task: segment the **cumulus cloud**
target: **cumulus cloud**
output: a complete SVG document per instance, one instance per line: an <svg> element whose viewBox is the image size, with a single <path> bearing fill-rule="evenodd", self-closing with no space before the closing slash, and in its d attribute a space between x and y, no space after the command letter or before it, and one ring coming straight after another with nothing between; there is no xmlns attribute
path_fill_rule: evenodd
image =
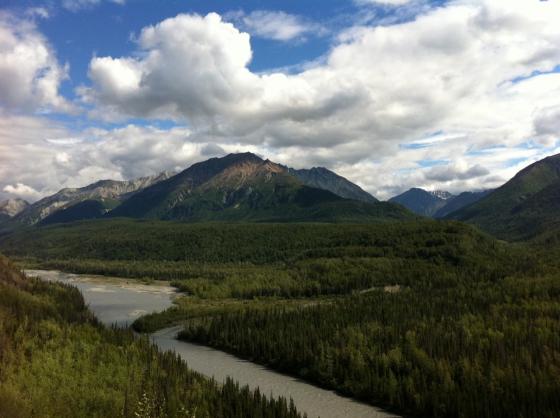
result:
<svg viewBox="0 0 560 418"><path fill-rule="evenodd" d="M249 69L253 53L249 35L216 15L179 15L143 29L137 36L137 51L123 57L101 56L92 58L89 68L90 85L80 88L81 97L91 108L93 117L127 120L135 117L169 119L189 127L167 131L131 126L114 130L87 130L83 132L42 132L42 142L16 148L23 155L31 155L29 150L48 150L47 159L57 173L35 185L29 178L13 179L7 184L23 183L42 192L57 185L83 183L98 174L127 178L166 168L182 166L220 151L252 150L282 163L298 166L324 165L341 173L383 199L412 186L458 191L498 186L525 165L556 151L560 101L560 73L552 71L560 64L560 2L514 2L503 0L453 0L441 7L432 8L403 23L354 28L341 36L326 56L315 65L290 75L279 71L257 74Z"/></svg>
<svg viewBox="0 0 560 418"><path fill-rule="evenodd" d="M215 156L221 156L229 152L258 151L256 147L247 147L242 144L226 144L222 147L214 142L198 142L192 138L190 129L178 126L168 129L161 129L156 127L130 125L111 129L89 128L82 131L72 131L63 125L43 117L0 114L0 199L17 196L33 201L67 187L81 187L102 179L122 180L135 178L157 173L164 170L179 171L196 162Z"/></svg>
<svg viewBox="0 0 560 418"><path fill-rule="evenodd" d="M34 23L16 18L0 11L0 107L12 110L41 110L72 111L72 105L59 94L59 87L62 81L67 78L68 66L59 64L53 50L46 39L37 30Z"/></svg>
<svg viewBox="0 0 560 418"><path fill-rule="evenodd" d="M32 201L36 200L41 194L31 187L26 185L22 183L17 183L14 185L8 185L3 188L3 191L11 195L14 195L21 198Z"/></svg>
<svg viewBox="0 0 560 418"><path fill-rule="evenodd" d="M288 41L296 39L302 40L305 36L311 35L315 36L326 33L326 29L317 23L311 22L299 16L279 11L256 10L249 13L241 11L230 13L225 17L231 20L242 29L257 37L281 41Z"/></svg>
<svg viewBox="0 0 560 418"><path fill-rule="evenodd" d="M139 54L123 57L95 57L90 64L91 87L82 90L83 98L97 106L98 115L170 118L188 122L197 136L267 147L281 153L289 148L311 149L317 161L343 161L347 164L387 157L397 152L399 145L424 138L432 132L457 132L469 141L469 148L481 149L500 145L514 147L533 136L535 117L539 110L560 105L560 73L547 73L560 63L560 28L557 24L560 8L559 2L512 2L504 0L457 0L419 15L413 21L394 25L359 28L341 40L325 58L324 63L292 75L280 73L256 74L248 69L252 54L249 36L215 14L205 16L181 15L143 29L138 38Z"/></svg>
<svg viewBox="0 0 560 418"><path fill-rule="evenodd" d="M543 109L539 112L534 121L534 129L537 141L544 145L548 145L549 146L554 144L560 140L560 106L555 106L555 107Z"/></svg>
<svg viewBox="0 0 560 418"><path fill-rule="evenodd" d="M463 163L459 162L453 165L437 166L432 168L425 173L425 179L435 181L442 183L450 182L454 180L467 180L476 178L490 174L489 170L488 170L479 164L469 167Z"/></svg>

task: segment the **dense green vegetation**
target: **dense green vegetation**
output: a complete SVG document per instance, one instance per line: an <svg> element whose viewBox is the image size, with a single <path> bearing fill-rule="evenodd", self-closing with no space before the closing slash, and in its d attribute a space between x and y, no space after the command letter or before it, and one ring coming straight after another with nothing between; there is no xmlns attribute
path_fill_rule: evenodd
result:
<svg viewBox="0 0 560 418"><path fill-rule="evenodd" d="M105 328L98 324L86 307L78 290L69 286L26 279L4 258L0 256L0 418L35 417L143 417L147 418L168 417L289 417L296 418L300 416L292 405L283 400L269 400L258 392L252 392L229 381L220 386L187 369L186 365L173 353L161 353L145 339L136 339L130 331Z"/></svg>
<svg viewBox="0 0 560 418"><path fill-rule="evenodd" d="M411 288L392 293L379 290L346 298L332 303L312 305L296 309L275 307L229 312L188 321L181 338L218 347L376 404L383 404L411 414L439 417L557 417L560 412L560 401L557 395L560 385L560 281L558 275L536 279L510 278L494 281L465 282L446 288Z"/></svg>
<svg viewBox="0 0 560 418"><path fill-rule="evenodd" d="M510 240L526 240L547 232L552 228L557 229L560 225L559 211L560 207L560 155L555 155L537 162L524 169L504 185L473 204L447 215L447 218L464 221L476 225L482 229L500 238Z"/></svg>
<svg viewBox="0 0 560 418"><path fill-rule="evenodd" d="M177 323L184 323L182 338L218 347L339 391L410 415L444 417L559 417L560 403L556 395L560 387L560 265L549 245L509 244L497 241L467 225L455 222L424 221L369 225L297 224L182 224L172 222L116 220L87 222L22 231L3 240L2 249L40 266L82 272L142 278L168 279L188 294L167 311L143 317L134 324L135 329L148 332Z"/></svg>
<svg viewBox="0 0 560 418"><path fill-rule="evenodd" d="M77 223L72 225L41 228L20 232L4 239L0 245L3 251L11 255L22 257L34 256L40 266L75 272L172 280L183 291L204 298L297 297L339 294L345 294L385 285L434 285L439 282L447 285L465 276L491 276L511 258L507 247L463 224L429 221L380 225L280 224L185 224L156 221L115 221ZM517 264L524 261L521 255L513 259Z"/></svg>

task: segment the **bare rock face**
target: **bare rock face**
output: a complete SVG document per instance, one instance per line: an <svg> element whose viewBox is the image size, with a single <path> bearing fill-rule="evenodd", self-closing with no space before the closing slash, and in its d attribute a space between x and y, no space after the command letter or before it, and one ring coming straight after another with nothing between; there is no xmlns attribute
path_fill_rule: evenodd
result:
<svg viewBox="0 0 560 418"><path fill-rule="evenodd" d="M24 200L19 198L10 199L0 202L0 214L10 218L15 216L21 212L29 206L28 202Z"/></svg>
<svg viewBox="0 0 560 418"><path fill-rule="evenodd" d="M355 184L343 177L323 167L314 167L310 169L297 169L289 168L289 172L303 182L305 185L322 189L327 190L341 197L370 203L374 203L378 201L376 198Z"/></svg>
<svg viewBox="0 0 560 418"><path fill-rule="evenodd" d="M158 174L127 181L102 180L81 188L66 188L61 190L55 194L44 198L28 206L14 217L14 221L26 225L33 225L41 221L59 210L68 208L81 202L95 200L102 201L110 207L115 206L135 193L147 187L169 178L175 174L170 172L163 172Z"/></svg>

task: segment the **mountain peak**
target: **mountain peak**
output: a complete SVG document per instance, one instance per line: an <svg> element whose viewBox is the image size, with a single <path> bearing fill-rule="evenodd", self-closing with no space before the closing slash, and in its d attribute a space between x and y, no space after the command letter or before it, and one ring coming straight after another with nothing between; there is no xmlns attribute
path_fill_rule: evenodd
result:
<svg viewBox="0 0 560 418"><path fill-rule="evenodd" d="M438 198L443 200L447 200L453 198L454 196L454 195L447 191L437 190L429 192L432 194L432 195Z"/></svg>
<svg viewBox="0 0 560 418"><path fill-rule="evenodd" d="M261 163L265 161L262 158L255 154L250 152L246 152L242 153L230 153L223 157L216 159L231 163L233 164L242 162L251 163Z"/></svg>
<svg viewBox="0 0 560 418"><path fill-rule="evenodd" d="M430 192L420 188L412 188L403 193L390 199L390 202L398 203L404 206L410 210L420 215L427 216L432 216L448 202L445 202L453 197L449 192L437 191Z"/></svg>
<svg viewBox="0 0 560 418"><path fill-rule="evenodd" d="M324 167L314 167L310 169L298 169L288 168L290 174L296 177L305 184L305 185L330 191L335 194L344 198L356 200L369 203L376 203L377 199L357 185L351 182L345 178Z"/></svg>

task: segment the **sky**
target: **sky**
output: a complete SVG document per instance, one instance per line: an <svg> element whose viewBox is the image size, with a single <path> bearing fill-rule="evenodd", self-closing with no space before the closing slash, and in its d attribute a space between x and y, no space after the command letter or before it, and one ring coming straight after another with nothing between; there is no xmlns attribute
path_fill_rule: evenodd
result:
<svg viewBox="0 0 560 418"><path fill-rule="evenodd" d="M190 0L0 0L0 199L18 197L34 201L66 187L81 187L101 179L125 180L169 170L180 171L199 161L233 152L251 152L295 168L328 167L383 200L413 187L458 192L498 187L527 165L560 150L560 0Z"/></svg>

